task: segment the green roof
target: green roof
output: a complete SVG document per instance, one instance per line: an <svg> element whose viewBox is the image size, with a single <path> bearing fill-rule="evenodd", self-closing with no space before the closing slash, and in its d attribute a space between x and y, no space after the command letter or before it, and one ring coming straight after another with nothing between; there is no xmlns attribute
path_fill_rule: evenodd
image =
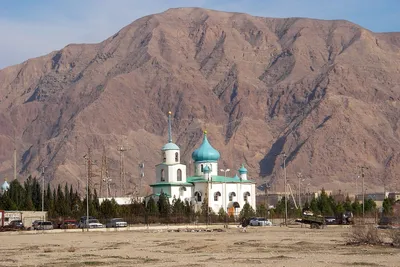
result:
<svg viewBox="0 0 400 267"><path fill-rule="evenodd" d="M157 182L159 183L155 183L150 185L151 187L162 186L194 186L190 183L186 182Z"/></svg>
<svg viewBox="0 0 400 267"><path fill-rule="evenodd" d="M171 142L170 142L166 144L162 147L162 151L171 150L179 150L179 147L175 144Z"/></svg>
<svg viewBox="0 0 400 267"><path fill-rule="evenodd" d="M255 183L255 182L248 180L242 180L237 176L233 177L217 176L212 176L212 182L215 183ZM187 182L192 183L205 183L208 181L206 180L205 180L203 176L190 176L192 177L187 177Z"/></svg>
<svg viewBox="0 0 400 267"><path fill-rule="evenodd" d="M213 162L218 161L220 157L220 153L214 148L211 145L208 140L206 135L207 133L208 132L204 131L203 141L200 147L193 152L192 155L192 159L196 162L203 162L201 161Z"/></svg>
<svg viewBox="0 0 400 267"><path fill-rule="evenodd" d="M154 194L152 194L145 197L147 198L155 196L158 197L162 194L160 193L156 193ZM169 198L170 198L172 197L168 194L164 192L164 196L165 195Z"/></svg>
<svg viewBox="0 0 400 267"><path fill-rule="evenodd" d="M244 164L242 164L241 168L238 170L240 174L247 173L248 172L246 168L245 169Z"/></svg>

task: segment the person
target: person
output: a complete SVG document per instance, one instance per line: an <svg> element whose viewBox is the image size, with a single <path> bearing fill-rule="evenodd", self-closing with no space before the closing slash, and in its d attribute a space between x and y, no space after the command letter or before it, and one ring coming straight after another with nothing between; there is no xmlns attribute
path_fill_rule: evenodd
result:
<svg viewBox="0 0 400 267"><path fill-rule="evenodd" d="M243 232L247 232L248 220L245 218L244 217L241 224L243 231Z"/></svg>

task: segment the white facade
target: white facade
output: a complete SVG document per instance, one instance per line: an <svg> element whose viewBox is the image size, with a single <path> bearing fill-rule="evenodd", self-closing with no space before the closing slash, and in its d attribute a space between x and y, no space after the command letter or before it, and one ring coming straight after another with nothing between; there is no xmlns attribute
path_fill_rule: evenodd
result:
<svg viewBox="0 0 400 267"><path fill-rule="evenodd" d="M168 164L161 163L163 164L156 165L156 181L157 183L166 182L186 182L186 165L182 164L166 165Z"/></svg>
<svg viewBox="0 0 400 267"><path fill-rule="evenodd" d="M203 142L201 146L193 152L192 157L194 161L194 176L187 177L186 165L180 163L180 149L176 144L172 143L171 124L171 113L169 113L168 121L169 131L168 133L169 137L168 143L164 145L161 151L161 163L155 166L156 176L156 183L151 185L154 193L146 198L154 197L156 201L161 193L166 194L169 198L171 204L174 199L178 199L191 202L198 210L207 195L209 207L217 214L222 207L229 214L238 214L247 201L255 211L256 209L256 204L255 183L248 180L247 171L243 165L234 177L226 177L218 175L218 161L221 155L209 143L205 132L204 131Z"/></svg>

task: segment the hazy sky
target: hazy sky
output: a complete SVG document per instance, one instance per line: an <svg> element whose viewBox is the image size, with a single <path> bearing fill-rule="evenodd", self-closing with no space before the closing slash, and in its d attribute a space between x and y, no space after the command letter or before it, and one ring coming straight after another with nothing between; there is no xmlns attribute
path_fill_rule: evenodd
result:
<svg viewBox="0 0 400 267"><path fill-rule="evenodd" d="M70 43L90 43L99 42L114 34L124 26L145 15L161 12L173 7L201 7L226 11L244 12L254 15L268 17L306 17L324 19L346 19L376 32L393 31L400 31L400 0L394 0L256 0L140 0L33 0L1 0L0 11L0 68L20 63L30 58L46 54L54 50L60 49Z"/></svg>

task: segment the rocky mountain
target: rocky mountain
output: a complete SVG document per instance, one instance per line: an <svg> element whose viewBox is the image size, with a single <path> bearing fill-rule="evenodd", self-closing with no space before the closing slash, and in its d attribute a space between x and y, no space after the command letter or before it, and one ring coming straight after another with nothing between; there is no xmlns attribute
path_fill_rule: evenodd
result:
<svg viewBox="0 0 400 267"><path fill-rule="evenodd" d="M184 162L190 164L192 150L201 143L202 130L208 129L211 144L221 152L220 168L231 168L231 176L243 161L249 169L249 175L261 185L269 181L276 190L282 190L282 152L286 153L287 177L294 191L298 182L297 174L301 172L304 179L303 187L334 189L353 192L360 165L365 167L365 183L368 191L396 188L400 157L399 117L400 113L400 33L374 33L350 22L339 20L330 21L301 18L276 19L250 16L246 14L221 12L197 8L178 8L138 19L111 37L98 44L70 44L61 50L0 70L0 176L12 178L14 141L16 145L18 176L22 179L30 174L37 175L40 166L47 166L45 178L53 184L69 182L83 190L86 183L87 170L85 157L89 147L94 161L92 182L98 189L100 182L103 150L107 156L114 191L120 192L120 154L117 149L123 144L126 184L123 191L133 191L139 183L139 163L145 162L143 192L149 190L145 185L155 181L154 165L160 162L160 149L167 140L167 111L173 112L173 138L181 148Z"/></svg>

